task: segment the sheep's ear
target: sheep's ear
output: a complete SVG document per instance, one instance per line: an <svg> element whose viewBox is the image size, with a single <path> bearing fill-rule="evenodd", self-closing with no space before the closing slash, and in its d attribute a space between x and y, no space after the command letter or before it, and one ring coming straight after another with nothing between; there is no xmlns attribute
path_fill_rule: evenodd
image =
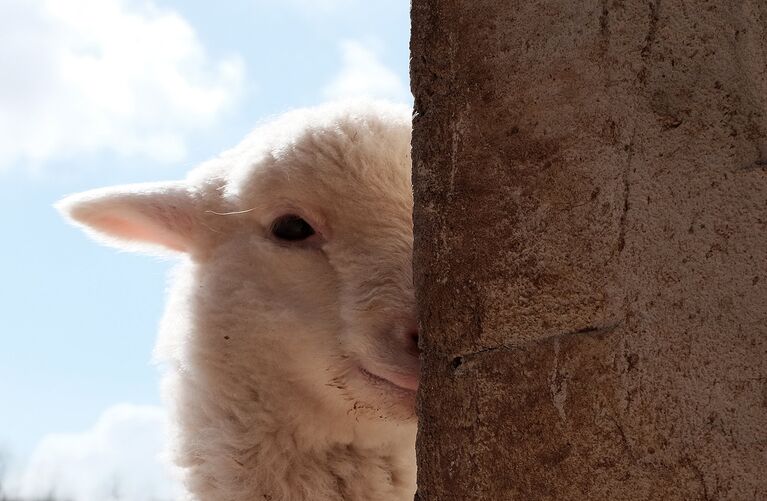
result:
<svg viewBox="0 0 767 501"><path fill-rule="evenodd" d="M192 252L199 225L199 213L193 191L184 182L164 182L119 186L93 190L69 196L56 204L56 208L72 221L83 226L89 233L108 244L131 250L154 252L161 250Z"/></svg>

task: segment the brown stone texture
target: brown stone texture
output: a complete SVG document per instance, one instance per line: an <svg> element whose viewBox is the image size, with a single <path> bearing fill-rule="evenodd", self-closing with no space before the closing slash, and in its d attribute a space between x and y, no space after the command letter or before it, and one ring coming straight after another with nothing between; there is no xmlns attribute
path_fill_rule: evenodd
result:
<svg viewBox="0 0 767 501"><path fill-rule="evenodd" d="M767 500L767 2L760 0L722 1L412 0L411 74L415 105L413 144L415 207L414 269L422 326L423 376L419 400L419 497L422 501L536 499L641 500Z"/></svg>

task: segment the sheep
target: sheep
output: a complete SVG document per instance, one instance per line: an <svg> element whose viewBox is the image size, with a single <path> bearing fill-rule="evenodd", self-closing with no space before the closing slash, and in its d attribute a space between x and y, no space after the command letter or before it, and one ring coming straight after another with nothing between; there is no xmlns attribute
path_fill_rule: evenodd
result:
<svg viewBox="0 0 767 501"><path fill-rule="evenodd" d="M185 180L97 189L65 198L57 206L69 219L103 242L125 249L184 257L174 274L167 304L155 352L167 368L162 389L175 428L173 454L191 499L223 501L286 500L412 500L415 489L415 400L419 369L418 333L412 277L412 207L409 109L379 102L346 102L293 111L254 131L241 144L191 171Z"/></svg>

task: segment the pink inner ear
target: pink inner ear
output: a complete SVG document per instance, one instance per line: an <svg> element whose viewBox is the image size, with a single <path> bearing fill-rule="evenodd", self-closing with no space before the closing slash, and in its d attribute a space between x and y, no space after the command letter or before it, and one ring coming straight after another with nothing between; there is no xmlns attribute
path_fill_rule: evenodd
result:
<svg viewBox="0 0 767 501"><path fill-rule="evenodd" d="M183 252L188 251L186 244L180 237L168 231L164 231L155 225L144 221L137 221L112 215L101 215L96 218L90 223L94 227L107 234L126 240L149 243L163 246L172 250Z"/></svg>

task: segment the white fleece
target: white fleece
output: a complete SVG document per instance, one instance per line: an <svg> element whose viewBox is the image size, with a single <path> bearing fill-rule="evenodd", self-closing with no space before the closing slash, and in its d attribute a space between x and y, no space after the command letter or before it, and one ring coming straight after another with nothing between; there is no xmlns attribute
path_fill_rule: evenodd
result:
<svg viewBox="0 0 767 501"><path fill-rule="evenodd" d="M372 102L346 102L291 112L251 133L239 146L200 166L183 181L124 186L91 191L64 199L59 208L97 237L123 248L153 252L179 251L186 257L175 273L156 353L168 367L163 392L171 409L176 432L174 452L191 499L205 501L308 500L411 501L415 490L415 433L414 400L419 368L411 267L412 211L409 110L404 107ZM285 214L303 218L316 232L309 238L295 242L279 240L272 232L272 224Z"/></svg>

